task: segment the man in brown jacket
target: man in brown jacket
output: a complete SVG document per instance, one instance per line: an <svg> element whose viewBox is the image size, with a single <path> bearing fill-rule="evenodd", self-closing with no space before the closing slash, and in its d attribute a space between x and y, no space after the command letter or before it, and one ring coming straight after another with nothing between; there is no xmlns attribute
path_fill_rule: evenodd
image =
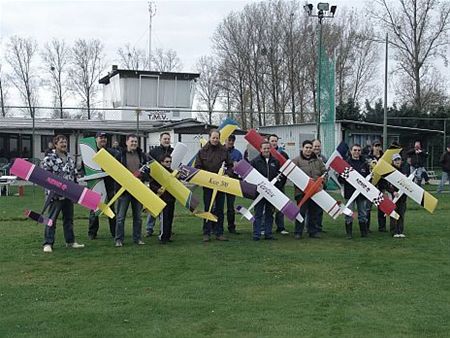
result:
<svg viewBox="0 0 450 338"><path fill-rule="evenodd" d="M223 164L225 167L225 173L230 176L233 172L233 163L225 146L220 144L220 133L217 129L212 129L209 134L209 141L198 153L195 162L195 167L201 169L211 172L218 173ZM224 206L225 196L223 192L218 192L216 196L212 213L217 216L218 220L215 226L215 231L216 239L220 241L227 241L223 234L224 230L223 226L224 220ZM209 241L213 225L211 221L204 220L203 227L203 241ZM212 196L212 190L207 188L203 188L204 195L203 196L205 212L208 210Z"/></svg>
<svg viewBox="0 0 450 338"><path fill-rule="evenodd" d="M293 162L310 177L315 180L321 176L327 171L322 160L317 157L313 150L313 143L309 140L305 140L302 145L302 148L299 156L293 159ZM307 230L310 238L320 238L320 230L318 222L319 222L320 208L312 199L308 199L300 208L300 213L307 222ZM302 222L296 221L294 234L296 239L301 239L305 223L305 221ZM303 192L296 187L295 190L295 199L297 203L303 198Z"/></svg>

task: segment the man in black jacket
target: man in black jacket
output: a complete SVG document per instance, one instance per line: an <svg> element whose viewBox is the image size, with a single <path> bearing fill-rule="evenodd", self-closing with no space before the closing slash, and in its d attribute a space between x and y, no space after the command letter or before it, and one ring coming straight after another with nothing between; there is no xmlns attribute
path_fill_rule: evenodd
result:
<svg viewBox="0 0 450 338"><path fill-rule="evenodd" d="M442 167L442 175L440 183L438 188L437 193L441 193L443 191L445 183L448 181L450 182L449 178L450 174L450 143L448 144L447 145L446 152L443 153L440 158L440 163Z"/></svg>
<svg viewBox="0 0 450 338"><path fill-rule="evenodd" d="M369 173L369 166L365 159L361 155L361 146L358 144L354 144L351 148L351 154L347 161L350 166L364 177L366 177ZM367 201L363 194L359 194L353 202L349 207L350 209L354 210L355 203L358 213L358 218L361 235L361 237L367 237L367 209L366 205ZM344 184L344 198L348 200L352 195L355 190L353 186L344 179L340 178L339 180ZM353 217L345 215L345 226L348 239L352 239L352 229Z"/></svg>
<svg viewBox="0 0 450 338"><path fill-rule="evenodd" d="M416 183L420 186L422 182L422 179L425 179L425 183L428 184L429 182L429 178L425 168L428 155L428 152L423 151L422 146L420 141L416 141L413 149L406 152L406 155L410 162L411 167L411 171L416 170L415 175L415 179Z"/></svg>
<svg viewBox="0 0 450 338"><path fill-rule="evenodd" d="M264 235L266 240L273 240L275 239L272 234L272 230L274 209L270 202L263 198L255 207L255 219L253 223L253 240L258 241L261 235L261 228L264 224ZM263 142L260 147L260 154L251 161L251 165L260 173L270 181L277 176L280 168L280 164L270 153L271 146L269 142ZM275 185L279 189L281 184L279 180ZM263 214L264 216L264 222L263 219Z"/></svg>
<svg viewBox="0 0 450 338"><path fill-rule="evenodd" d="M171 138L170 133L166 132L162 132L160 135L160 145L151 149L149 153L150 157L159 162L163 156L172 155L173 149L171 146ZM149 214L147 218L146 229L146 237L152 236L156 219Z"/></svg>
<svg viewBox="0 0 450 338"><path fill-rule="evenodd" d="M94 211L90 210L89 217L88 237L92 240L96 239L99 226L99 218ZM107 148L107 134L104 132L96 132L96 139L97 149L99 150L103 148L116 158L119 152L111 148ZM106 176L103 180L105 185L107 197L108 201L112 199L114 195L115 191L115 182L110 176ZM108 218L110 231L112 237L115 238L116 222L116 217L112 218ZM111 209L114 213L114 204L112 204Z"/></svg>
<svg viewBox="0 0 450 338"><path fill-rule="evenodd" d="M133 217L133 243L140 245L146 244L142 240L141 236L142 228L142 222L141 218L142 208L142 204L127 192L124 192L118 199L116 227L115 247L122 247L124 239L124 229L126 216L129 205L131 204ZM117 159L132 173L139 176L142 180L146 179L146 175L144 173L140 173L140 169L147 163L147 158L143 152L138 147L138 140L137 136L133 134L126 135L126 147L118 154Z"/></svg>

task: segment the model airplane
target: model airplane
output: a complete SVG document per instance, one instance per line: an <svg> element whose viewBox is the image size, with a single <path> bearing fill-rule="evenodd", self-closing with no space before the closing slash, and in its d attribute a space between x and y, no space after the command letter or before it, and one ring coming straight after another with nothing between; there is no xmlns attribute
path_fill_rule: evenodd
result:
<svg viewBox="0 0 450 338"><path fill-rule="evenodd" d="M86 181L88 188L99 193L102 197L102 202L105 202L106 197L107 197L105 185L103 178L109 176L101 168L97 163L92 160L97 151L97 147L96 140L93 136L88 138L84 138L80 140L80 150L85 170L85 176L79 181Z"/></svg>
<svg viewBox="0 0 450 338"><path fill-rule="evenodd" d="M326 164L327 169L331 167L334 170L350 184L355 188L355 192L347 203L347 207L359 194L361 194L374 204L387 215L396 219L400 216L395 212L396 206L391 200L387 198L371 183L359 173L350 166L342 157L347 153L348 147L345 143L341 143L336 150L330 157Z"/></svg>
<svg viewBox="0 0 450 338"><path fill-rule="evenodd" d="M115 216L111 209L101 202L101 195L96 192L91 190L76 183L63 178L41 168L21 158L17 158L10 169L10 172L25 180L29 181L49 190L53 193L69 199L74 202L91 210L102 210L108 217L112 218ZM29 216L35 216L35 212L30 212Z"/></svg>
<svg viewBox="0 0 450 338"><path fill-rule="evenodd" d="M396 197L396 201L401 195L405 194L414 201L422 206L431 213L433 213L437 205L438 201L437 199L414 182L411 175L407 177L390 164L390 160L395 153L399 153L402 149L388 149L378 161L373 170L374 175L372 179L372 183L375 184L382 178L389 182L399 190L399 196Z"/></svg>
<svg viewBox="0 0 450 338"><path fill-rule="evenodd" d="M245 160L241 160L235 165L234 170L244 181L254 185L256 185L259 195L253 202L251 206L247 209L241 206L237 206L236 210L249 220L254 222L254 218L250 211L256 204L264 198L272 204L275 208L281 212L292 221L297 220L302 223L304 220L300 213L299 207L294 203L282 192L275 186L275 184L279 177L275 177L271 182L254 168Z"/></svg>
<svg viewBox="0 0 450 338"><path fill-rule="evenodd" d="M335 219L342 213L352 217L353 213L348 207L342 207L340 202L337 201L324 190L322 189L323 185L323 177L322 177L315 181L312 179L289 159L285 159L285 157L273 147L270 148L271 153L280 163L281 167L279 171L291 181L295 185L305 193L298 205L299 207L305 203L310 198L334 219ZM252 129L245 135L245 139L256 149L258 149L264 140L263 138L256 130Z"/></svg>
<svg viewBox="0 0 450 338"><path fill-rule="evenodd" d="M178 173L179 172L175 170L172 174L165 168L156 160L152 160L147 164L150 169L150 174L161 186L161 193L166 190L181 204L186 208L190 210L193 214L201 218L204 218L212 221L217 222L217 217L210 212L196 212L195 210L199 204L199 202L188 188L177 178Z"/></svg>
<svg viewBox="0 0 450 338"><path fill-rule="evenodd" d="M93 160L122 187L116 194L112 200L108 203L113 203L124 191L128 191L132 196L138 200L151 215L155 217L159 215L166 205L166 203L153 192L132 173L104 149L100 149L93 157Z"/></svg>

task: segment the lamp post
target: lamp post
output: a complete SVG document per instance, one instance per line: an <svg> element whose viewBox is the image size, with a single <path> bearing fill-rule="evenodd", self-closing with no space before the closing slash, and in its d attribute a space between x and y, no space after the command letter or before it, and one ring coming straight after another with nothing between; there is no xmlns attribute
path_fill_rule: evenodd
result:
<svg viewBox="0 0 450 338"><path fill-rule="evenodd" d="M317 17L319 21L319 41L318 64L318 93L316 123L317 130L316 133L316 138L320 140L320 129L321 107L321 72L322 68L321 64L322 58L322 22L324 18L334 18L337 7L334 5L330 7L329 3L318 3L317 8L317 14L313 14L313 4L308 4L303 7L309 17Z"/></svg>

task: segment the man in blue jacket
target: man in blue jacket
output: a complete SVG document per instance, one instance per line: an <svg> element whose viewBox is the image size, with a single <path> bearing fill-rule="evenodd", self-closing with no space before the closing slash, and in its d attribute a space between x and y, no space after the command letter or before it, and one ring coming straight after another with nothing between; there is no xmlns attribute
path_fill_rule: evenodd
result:
<svg viewBox="0 0 450 338"><path fill-rule="evenodd" d="M228 231L234 234L240 234L236 231L235 218L235 207L234 207L236 196L231 194L226 194L227 213ZM231 160L234 164L238 162L243 158L242 154L239 150L234 147L236 136L232 134L228 138L226 143L226 147L229 154ZM231 177L238 178L234 173Z"/></svg>

